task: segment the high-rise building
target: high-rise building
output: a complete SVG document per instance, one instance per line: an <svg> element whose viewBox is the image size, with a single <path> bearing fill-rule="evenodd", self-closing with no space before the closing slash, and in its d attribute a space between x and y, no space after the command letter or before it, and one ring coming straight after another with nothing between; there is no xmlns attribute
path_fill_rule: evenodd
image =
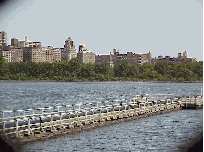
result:
<svg viewBox="0 0 204 152"><path fill-rule="evenodd" d="M79 47L79 51L81 51L85 50L85 45L84 44L80 44Z"/></svg>
<svg viewBox="0 0 204 152"><path fill-rule="evenodd" d="M23 41L18 41L18 47L38 47L36 46L41 45L41 42L37 42L31 41L29 39L30 37L29 36L25 36L25 40ZM12 40L15 41L17 42L17 40Z"/></svg>
<svg viewBox="0 0 204 152"><path fill-rule="evenodd" d="M187 51L183 52L182 51L183 57L183 58L187 58L187 53L188 55Z"/></svg>
<svg viewBox="0 0 204 152"><path fill-rule="evenodd" d="M61 54L62 60L67 61L71 60L73 58L77 57L77 51L75 47L75 45L73 45L73 41L70 36L65 42L64 49L61 49Z"/></svg>
<svg viewBox="0 0 204 152"><path fill-rule="evenodd" d="M14 38L12 38L11 41L11 46L18 47L19 43L18 45L18 39Z"/></svg>
<svg viewBox="0 0 204 152"><path fill-rule="evenodd" d="M113 49L113 52L115 56L119 54L119 49Z"/></svg>
<svg viewBox="0 0 204 152"><path fill-rule="evenodd" d="M52 50L53 58L53 62L61 62L61 50L57 48L56 48Z"/></svg>
<svg viewBox="0 0 204 152"><path fill-rule="evenodd" d="M7 61L5 62L18 62L23 61L23 50L22 48L18 48L10 45L8 46L4 46L4 50L2 51L1 52L2 57Z"/></svg>
<svg viewBox="0 0 204 152"><path fill-rule="evenodd" d="M87 50L86 48L85 50L85 45L83 44L84 45L79 45L79 52L77 54L77 58L82 62L86 64L89 63L95 63L95 53L91 53L93 52Z"/></svg>
<svg viewBox="0 0 204 152"><path fill-rule="evenodd" d="M185 52L179 53L178 54L178 58L187 58L187 54L188 54L186 50Z"/></svg>
<svg viewBox="0 0 204 152"><path fill-rule="evenodd" d="M95 58L95 62L101 64L99 63L105 64L105 65L110 67L114 67L114 56L115 55L111 54L111 51L110 54L96 55Z"/></svg>
<svg viewBox="0 0 204 152"><path fill-rule="evenodd" d="M55 49L52 47L51 46L43 47L39 45L38 47L24 47L23 54L23 58L24 56L23 60L24 62L27 61L39 63L40 62L50 62L48 63L57 62L61 62L61 50L59 49Z"/></svg>
<svg viewBox="0 0 204 152"><path fill-rule="evenodd" d="M4 46L7 46L7 33L4 31L0 31L0 51L3 50Z"/></svg>
<svg viewBox="0 0 204 152"><path fill-rule="evenodd" d="M113 64L117 64L122 60L126 60L130 63L134 65L141 65L149 61L147 59L147 54L137 54L130 52L125 53L127 54L119 54L119 49L113 49L113 52L114 54L104 55L98 55L96 56L96 60L95 62L97 63L101 63L105 64L110 67L112 67L115 65ZM149 54L148 54L149 56L151 55Z"/></svg>
<svg viewBox="0 0 204 152"><path fill-rule="evenodd" d="M188 54L186 50L185 52L179 53L178 52L178 57L176 58L177 57L173 58L175 57L171 58L170 56L165 56L165 58L162 57L164 56L158 56L158 58L156 58L156 57L152 59L151 63L155 63L161 61L165 62L170 66L174 64L183 63L181 62L187 61L196 62L197 59L195 58L191 58L187 57L187 53Z"/></svg>

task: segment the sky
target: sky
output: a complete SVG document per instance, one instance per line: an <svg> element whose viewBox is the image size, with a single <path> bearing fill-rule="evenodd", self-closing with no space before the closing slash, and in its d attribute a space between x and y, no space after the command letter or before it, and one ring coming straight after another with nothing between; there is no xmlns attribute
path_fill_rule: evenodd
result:
<svg viewBox="0 0 204 152"><path fill-rule="evenodd" d="M188 57L197 58L197 61L203 61L203 0L99 0L42 0L17 0L13 1L7 1L2 5L0 5L0 31L4 31L7 32L7 44L10 44L10 38L17 38L24 41L25 35L30 36L30 40L40 42L41 42L44 47L50 45L56 48L63 48L65 40L70 36L73 40L77 50L78 50L79 44L85 44L85 48L97 54L108 54L113 51L114 48L119 49L119 53L133 52L134 53L143 53L145 54L150 51L153 57L163 56L178 57L178 53L185 51L188 51Z"/></svg>

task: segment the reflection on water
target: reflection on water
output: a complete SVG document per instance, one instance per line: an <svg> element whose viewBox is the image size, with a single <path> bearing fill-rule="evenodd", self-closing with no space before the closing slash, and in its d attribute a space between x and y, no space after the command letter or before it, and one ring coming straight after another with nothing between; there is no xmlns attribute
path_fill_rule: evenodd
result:
<svg viewBox="0 0 204 152"><path fill-rule="evenodd" d="M24 144L21 151L144 151L179 151L179 147L186 146L190 140L202 132L203 124L203 109L199 110L181 110L159 115L113 125L95 129L88 131L84 131L80 133L65 136L52 139L48 139L43 141ZM79 103L110 100L127 98L130 99L133 94L145 93L160 94L174 94L175 96L186 95L200 94L200 88L202 88L202 83L133 83L129 82L113 83L81 83L75 82L71 83L65 82L0 82L0 101L1 105L0 110L26 109L27 108L37 108L47 106L52 106Z"/></svg>

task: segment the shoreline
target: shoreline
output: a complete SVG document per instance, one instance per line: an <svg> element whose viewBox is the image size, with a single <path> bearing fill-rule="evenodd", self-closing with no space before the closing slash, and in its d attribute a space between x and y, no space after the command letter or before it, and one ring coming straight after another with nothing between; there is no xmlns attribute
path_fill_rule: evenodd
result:
<svg viewBox="0 0 204 152"><path fill-rule="evenodd" d="M24 82L28 81L29 82L36 82L34 81L41 82L144 82L159 83L203 83L203 81L185 81L181 82L177 81L97 81L95 80L91 81L85 80L87 81L73 81L57 80L0 80L0 81L4 82L5 81L9 81L7 82L11 81L22 82L20 81Z"/></svg>

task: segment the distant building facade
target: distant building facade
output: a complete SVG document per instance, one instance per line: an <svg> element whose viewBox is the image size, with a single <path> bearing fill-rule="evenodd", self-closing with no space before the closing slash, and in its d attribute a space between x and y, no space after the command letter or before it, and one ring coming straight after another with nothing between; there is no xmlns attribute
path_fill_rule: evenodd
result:
<svg viewBox="0 0 204 152"><path fill-rule="evenodd" d="M64 48L61 48L61 57L63 61L69 61L73 58L76 58L77 56L77 51L75 47L75 45L73 45L73 41L70 36L65 42Z"/></svg>
<svg viewBox="0 0 204 152"><path fill-rule="evenodd" d="M6 47L7 45L7 33L4 31L0 31L0 51L2 51L5 45Z"/></svg>
<svg viewBox="0 0 204 152"><path fill-rule="evenodd" d="M1 50L1 55L6 61L7 62L23 62L23 49L21 48L17 48L13 46L9 45L10 46L4 46L4 48L2 52Z"/></svg>
<svg viewBox="0 0 204 152"><path fill-rule="evenodd" d="M187 55L188 54L186 50L185 52L179 53L178 52L178 57L176 58L173 57L172 59L170 56L165 56L165 58L162 57L164 56L158 56L158 58L155 58L157 57L151 59L151 63L155 63L160 61L167 62L168 65L170 66L174 64L178 64L183 62L186 61L196 62L197 59L195 58L188 58Z"/></svg>
<svg viewBox="0 0 204 152"><path fill-rule="evenodd" d="M114 65L119 63L122 60L126 60L130 63L134 65L141 65L148 62L147 58L147 54L137 54L130 52L125 53L127 54L119 54L119 49L113 49L113 54L111 54L111 51L109 55L97 55L96 58L96 63L102 63L110 67L114 67Z"/></svg>
<svg viewBox="0 0 204 152"><path fill-rule="evenodd" d="M114 67L114 63L113 60L114 56L115 55L111 54L111 51L110 54L104 55L96 55L95 57L95 61L96 63L100 63L105 64L105 65L110 67Z"/></svg>
<svg viewBox="0 0 204 152"><path fill-rule="evenodd" d="M87 51L89 50L85 49L85 45L83 44L84 45L79 45L79 52L77 54L77 58L82 62L86 64L89 63L95 63L95 55L97 54L90 52L92 51Z"/></svg>
<svg viewBox="0 0 204 152"><path fill-rule="evenodd" d="M56 48L52 50L53 58L53 62L61 62L61 50L57 48Z"/></svg>
<svg viewBox="0 0 204 152"><path fill-rule="evenodd" d="M11 45L15 46L16 47L22 47L20 48L27 47L38 47L36 46L41 45L41 42L37 42L31 41L29 39L30 37L29 36L25 36L25 40L23 41L18 41L18 39L14 38L11 39Z"/></svg>
<svg viewBox="0 0 204 152"><path fill-rule="evenodd" d="M61 50L59 49L54 49L53 47L49 46L45 47L40 46L36 47L25 47L23 51L23 57L24 55L23 61L25 62L27 61L39 63L40 62L50 62L48 63L57 62L61 62Z"/></svg>

